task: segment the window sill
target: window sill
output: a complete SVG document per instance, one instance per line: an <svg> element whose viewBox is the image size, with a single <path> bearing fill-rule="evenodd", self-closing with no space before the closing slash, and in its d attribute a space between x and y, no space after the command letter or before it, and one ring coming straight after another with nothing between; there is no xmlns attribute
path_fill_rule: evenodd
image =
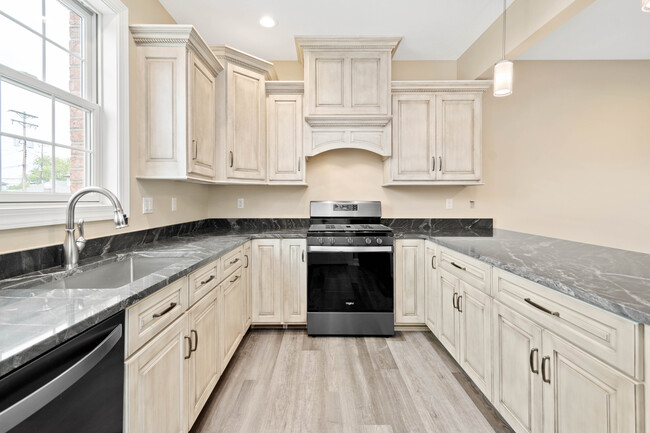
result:
<svg viewBox="0 0 650 433"><path fill-rule="evenodd" d="M0 204L0 230L24 228L55 225L66 223L66 215L67 203L41 203L19 204L21 203ZM75 213L75 219L83 218L86 221L113 220L113 206L101 203L80 203L76 206Z"/></svg>

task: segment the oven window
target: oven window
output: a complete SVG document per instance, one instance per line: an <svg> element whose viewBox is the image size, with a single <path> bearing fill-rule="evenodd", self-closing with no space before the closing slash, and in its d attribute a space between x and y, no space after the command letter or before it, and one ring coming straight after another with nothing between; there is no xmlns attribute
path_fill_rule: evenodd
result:
<svg viewBox="0 0 650 433"><path fill-rule="evenodd" d="M309 252L308 259L308 312L393 312L393 254L389 252Z"/></svg>

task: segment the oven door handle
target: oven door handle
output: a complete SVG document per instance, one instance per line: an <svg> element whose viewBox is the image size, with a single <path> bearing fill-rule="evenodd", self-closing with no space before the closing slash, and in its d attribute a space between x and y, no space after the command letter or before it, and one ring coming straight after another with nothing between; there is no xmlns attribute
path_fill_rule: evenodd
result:
<svg viewBox="0 0 650 433"><path fill-rule="evenodd" d="M359 252L393 252L393 246L308 246L307 252L326 252L330 253L339 252L352 252L350 253Z"/></svg>
<svg viewBox="0 0 650 433"><path fill-rule="evenodd" d="M94 368L113 348L122 339L122 325L120 324L100 343L90 352L81 359L58 376L40 388L0 413L0 430L6 431L11 429L19 424L44 407L64 392L78 381Z"/></svg>

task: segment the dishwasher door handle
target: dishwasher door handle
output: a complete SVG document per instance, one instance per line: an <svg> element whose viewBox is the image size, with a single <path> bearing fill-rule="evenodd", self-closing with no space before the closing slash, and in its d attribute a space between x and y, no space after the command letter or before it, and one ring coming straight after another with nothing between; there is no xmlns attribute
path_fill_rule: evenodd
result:
<svg viewBox="0 0 650 433"><path fill-rule="evenodd" d="M0 431L7 431L18 425L51 402L82 378L96 366L113 348L122 338L122 325L120 324L98 345L91 351L81 359L58 376L40 388L0 413Z"/></svg>

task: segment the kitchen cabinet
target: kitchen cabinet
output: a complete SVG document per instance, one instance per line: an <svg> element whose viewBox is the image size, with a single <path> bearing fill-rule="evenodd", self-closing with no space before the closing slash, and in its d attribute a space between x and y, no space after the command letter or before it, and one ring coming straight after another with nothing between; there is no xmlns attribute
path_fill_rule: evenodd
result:
<svg viewBox="0 0 650 433"><path fill-rule="evenodd" d="M189 180L199 182L208 182L216 180L216 146L217 126L216 109L217 103L216 88L217 78L224 68L191 25L134 25L130 27L136 45L136 69L138 73L136 85L132 86L138 108L145 112L144 121L135 125L139 146L137 177L142 178Z"/></svg>
<svg viewBox="0 0 650 433"><path fill-rule="evenodd" d="M244 259L242 274L242 286L244 287L245 309L245 314L244 333L248 330L251 324L252 313L251 294L252 289L251 286L252 281L251 252L251 241L249 241L244 244L243 253L243 261Z"/></svg>
<svg viewBox="0 0 650 433"><path fill-rule="evenodd" d="M188 363L192 342L188 334L188 317L183 315L165 329L127 361L126 366L127 393L126 400L127 414L125 414L129 433L147 433L151 432L172 433L184 433L188 431L188 378L189 374Z"/></svg>
<svg viewBox="0 0 650 433"><path fill-rule="evenodd" d="M257 239L252 241L252 324L273 324L306 323L306 310L307 306L306 293L306 239Z"/></svg>
<svg viewBox="0 0 650 433"><path fill-rule="evenodd" d="M192 344L191 355L188 360L188 366L189 427L193 424L212 392L222 372L219 342L219 338L222 327L220 323L221 311L220 293L219 289L214 289L188 310L189 334Z"/></svg>
<svg viewBox="0 0 650 433"><path fill-rule="evenodd" d="M266 109L265 76L272 67L270 63L225 45L211 46L212 52L224 66L225 70L217 79L217 180L227 182L231 181L259 183L266 183Z"/></svg>
<svg viewBox="0 0 650 433"><path fill-rule="evenodd" d="M460 323L456 303L460 290L460 280L442 268L438 268L438 288L440 297L438 302L440 306L439 331L438 338L442 344L453 357L457 358L460 346L460 333L459 329Z"/></svg>
<svg viewBox="0 0 650 433"><path fill-rule="evenodd" d="M390 185L480 184L482 176L481 162L482 148L482 93L489 88L490 82L480 81L450 82L392 82L392 102L393 120L391 157L385 161L385 184Z"/></svg>
<svg viewBox="0 0 650 433"><path fill-rule="evenodd" d="M440 310L441 306L440 299L440 290L438 282L437 262L438 260L437 245L430 241L425 241L425 260L424 264L425 270L425 323L430 330L437 336L440 329L440 319L441 315Z"/></svg>
<svg viewBox="0 0 650 433"><path fill-rule="evenodd" d="M242 283L242 270L240 267L223 281L222 286L222 303L221 326L221 337L222 345L221 349L222 369L225 369L242 339L244 334L244 327L246 319L245 304L245 287Z"/></svg>
<svg viewBox="0 0 650 433"><path fill-rule="evenodd" d="M395 244L395 325L424 324L425 320L425 240L411 239L396 239Z"/></svg>
<svg viewBox="0 0 650 433"><path fill-rule="evenodd" d="M269 184L304 184L305 176L305 164L303 150L303 92L304 87L303 82L294 82L270 81L266 83L267 103L267 125L268 165L268 176Z"/></svg>
<svg viewBox="0 0 650 433"><path fill-rule="evenodd" d="M307 317L307 277L306 254L307 244L306 239L285 239L281 241L282 269L283 305L283 323L306 323Z"/></svg>

